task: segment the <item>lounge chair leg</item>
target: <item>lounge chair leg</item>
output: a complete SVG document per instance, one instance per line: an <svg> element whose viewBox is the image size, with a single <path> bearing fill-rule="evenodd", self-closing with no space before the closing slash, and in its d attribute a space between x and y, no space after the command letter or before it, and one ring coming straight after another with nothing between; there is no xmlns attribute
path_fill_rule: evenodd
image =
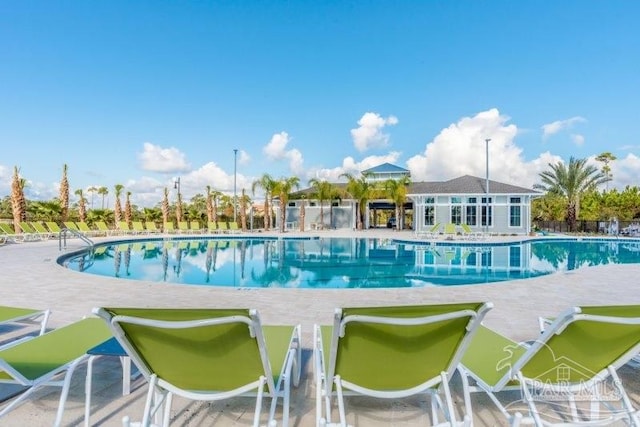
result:
<svg viewBox="0 0 640 427"><path fill-rule="evenodd" d="M70 365L65 374L65 378L64 379L56 417L54 425L56 427L60 426L61 424L67 398L70 386L70 382L74 371L77 366L81 362L85 360L85 358L79 358Z"/></svg>

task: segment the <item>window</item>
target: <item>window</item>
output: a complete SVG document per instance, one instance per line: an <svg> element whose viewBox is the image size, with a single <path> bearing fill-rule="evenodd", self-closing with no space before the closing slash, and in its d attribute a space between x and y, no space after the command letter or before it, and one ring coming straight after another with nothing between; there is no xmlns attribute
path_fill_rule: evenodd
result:
<svg viewBox="0 0 640 427"><path fill-rule="evenodd" d="M512 227L521 227L522 223L521 205L520 207L521 199L518 197L510 197L509 218L509 225Z"/></svg>
<svg viewBox="0 0 640 427"><path fill-rule="evenodd" d="M435 225L435 199L432 197L425 198L424 217L424 226L431 226Z"/></svg>
<svg viewBox="0 0 640 427"><path fill-rule="evenodd" d="M491 204L493 199L491 198L482 197L481 218L481 225L489 227L492 226L492 208Z"/></svg>
<svg viewBox="0 0 640 427"><path fill-rule="evenodd" d="M461 207L462 199L459 197L451 197L450 202L452 204L450 214L450 222L454 224L458 225L462 223L462 205Z"/></svg>
<svg viewBox="0 0 640 427"><path fill-rule="evenodd" d="M466 208L466 224L473 226L477 225L477 206L473 205L467 205Z"/></svg>

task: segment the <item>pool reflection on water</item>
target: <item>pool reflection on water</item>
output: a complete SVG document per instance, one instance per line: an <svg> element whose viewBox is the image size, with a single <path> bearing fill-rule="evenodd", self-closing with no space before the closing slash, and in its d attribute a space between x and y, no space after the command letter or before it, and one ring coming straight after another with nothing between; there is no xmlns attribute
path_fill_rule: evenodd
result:
<svg viewBox="0 0 640 427"><path fill-rule="evenodd" d="M249 288L385 288L466 285L523 279L596 265L640 262L640 240L545 240L491 245L485 242L454 244L440 241L433 244L372 238L267 238L217 237L213 238L196 238L152 239L141 241L130 241L98 245L82 254L60 260L68 268L86 273L128 279L181 284Z"/></svg>

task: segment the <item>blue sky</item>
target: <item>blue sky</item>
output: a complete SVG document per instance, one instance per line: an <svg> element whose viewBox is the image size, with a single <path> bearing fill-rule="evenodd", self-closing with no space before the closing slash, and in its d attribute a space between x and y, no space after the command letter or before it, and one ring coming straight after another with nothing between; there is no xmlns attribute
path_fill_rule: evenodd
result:
<svg viewBox="0 0 640 427"><path fill-rule="evenodd" d="M297 175L303 187L313 177L337 181L342 172L353 173L386 161L411 170L414 180L446 180L465 174L485 176L485 139L489 137L490 178L529 187L549 164L575 157L588 159L608 150L615 155L612 187L639 185L640 153L637 126L640 116L640 31L637 26L640 3L627 1L354 1L114 1L102 2L54 1L7 1L0 3L0 130L0 198L8 194L14 165L29 183L25 194L32 199L56 197L64 163L68 165L71 190L123 184L138 205L153 206L161 200L162 191L180 177L184 198L204 192L205 186L232 193L235 172L238 193L266 172L276 178Z"/></svg>

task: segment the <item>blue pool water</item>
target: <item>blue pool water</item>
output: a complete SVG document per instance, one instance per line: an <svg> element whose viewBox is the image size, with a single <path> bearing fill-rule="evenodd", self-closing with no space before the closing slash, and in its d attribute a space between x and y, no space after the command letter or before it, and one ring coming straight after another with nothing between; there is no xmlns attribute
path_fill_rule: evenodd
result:
<svg viewBox="0 0 640 427"><path fill-rule="evenodd" d="M439 241L434 244L384 239L356 238L283 238L204 237L200 238L151 239L143 241L126 241L95 246L93 250L62 259L58 262L69 268L86 273L125 279L193 285L251 288L387 288L466 285L523 279L565 271L607 264L640 263L640 240L573 239L561 240L541 240L506 244L470 243L453 244Z"/></svg>

